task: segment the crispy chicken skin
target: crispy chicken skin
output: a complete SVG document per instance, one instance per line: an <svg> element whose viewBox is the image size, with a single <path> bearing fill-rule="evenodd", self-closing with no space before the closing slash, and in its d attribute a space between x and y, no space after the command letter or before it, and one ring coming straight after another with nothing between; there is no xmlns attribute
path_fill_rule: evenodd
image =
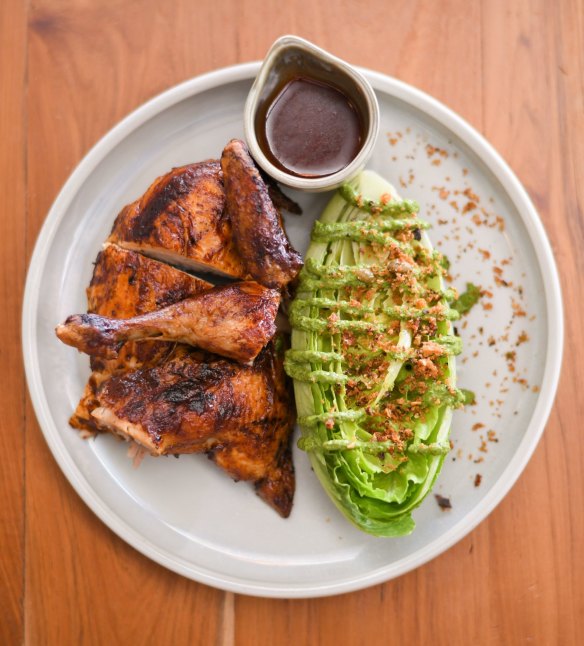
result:
<svg viewBox="0 0 584 646"><path fill-rule="evenodd" d="M252 366L246 366L173 342L155 340L151 341L128 341L121 349L117 358L108 360L92 356L92 372L81 400L69 423L76 428L89 433L110 432L128 439L132 437L131 429L152 454L206 452L213 461L233 478L253 482L259 496L285 518L290 514L295 485L290 443L294 420L293 401L282 365L281 353L276 353L273 341L262 351ZM211 285L163 263L110 244L99 254L87 293L90 312L104 316L128 318L155 311L210 289Z"/></svg>
<svg viewBox="0 0 584 646"><path fill-rule="evenodd" d="M231 224L224 210L225 198L220 163L216 160L210 160L174 169L154 182L141 198L125 207L117 217L108 241L128 249L141 252L154 258L192 270L215 273L229 277L243 279L247 277L247 272L232 239Z"/></svg>
<svg viewBox="0 0 584 646"><path fill-rule="evenodd" d="M234 479L252 481L259 495L285 518L289 515L294 491L294 473L291 459L290 438L294 420L291 396L286 384L281 352L276 352L274 342L270 342L251 366L244 366L182 345L177 347L170 357L155 367L114 375L96 388L95 399L99 405L91 412L102 428L107 428L124 437L133 439L153 455L205 452Z"/></svg>
<svg viewBox="0 0 584 646"><path fill-rule="evenodd" d="M283 340L271 340L281 292L301 269L301 259L288 242L279 213L244 144L235 140L226 148L222 162L229 176L226 183L220 161L211 160L177 168L156 180L140 199L125 207L117 217L105 247L96 260L92 281L87 291L88 314L73 318L61 333L77 346L99 352L90 356L92 373L70 424L89 433L110 432L140 446L153 455L205 453L234 479L252 482L259 496L285 518L290 514L295 485L290 442L295 419L292 393L283 368ZM192 270L215 273L247 282L217 288L170 265ZM293 204L272 191L280 205L295 208ZM216 355L227 350L227 354L246 364ZM197 350L183 341L204 347Z"/></svg>
<svg viewBox="0 0 584 646"><path fill-rule="evenodd" d="M250 155L246 145L243 141L235 139L228 143L223 152L221 159L226 198L226 208L232 224L235 242L249 274L260 283L272 288L283 289L296 277L303 264L300 254L293 249L283 228L281 218L269 195L268 189Z"/></svg>
<svg viewBox="0 0 584 646"><path fill-rule="evenodd" d="M91 314L73 315L56 328L56 334L61 341L85 353L110 358L116 357L121 346L125 341L156 338L188 344L245 363L251 363L276 332L275 319L280 301L280 293L252 281L216 287L153 312L127 319L118 319Z"/></svg>
<svg viewBox="0 0 584 646"><path fill-rule="evenodd" d="M128 318L154 311L212 288L211 284L165 264L108 243L97 257L92 278L87 290L88 308L90 313L111 317ZM101 430L90 413L96 405L95 392L98 385L113 373L155 365L174 349L175 342L155 341L130 341L120 349L117 358L108 360L101 357L90 356L92 372L83 395L74 413L70 419L70 424L75 428L93 433Z"/></svg>
<svg viewBox="0 0 584 646"><path fill-rule="evenodd" d="M261 178L265 181L269 196L273 204L280 213L283 210L296 215L302 215L302 209L299 204L294 201L283 192L275 180L258 168Z"/></svg>
<svg viewBox="0 0 584 646"><path fill-rule="evenodd" d="M211 289L212 284L163 263L112 244L106 244L98 256L96 261L92 278L87 291L88 313L114 318L126 319L158 310ZM160 341L127 342L120 351L116 360L107 360L93 355L90 359L92 370L97 371L135 368L151 363L167 355L174 343Z"/></svg>
<svg viewBox="0 0 584 646"><path fill-rule="evenodd" d="M106 243L96 259L92 279L86 291L89 312L114 318L127 318L157 310L210 289L214 285L189 274L135 252L130 251L113 244Z"/></svg>

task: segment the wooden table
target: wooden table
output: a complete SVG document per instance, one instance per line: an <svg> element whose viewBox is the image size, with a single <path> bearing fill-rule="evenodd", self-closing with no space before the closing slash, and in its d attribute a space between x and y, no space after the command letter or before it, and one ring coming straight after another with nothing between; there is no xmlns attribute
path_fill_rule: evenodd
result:
<svg viewBox="0 0 584 646"><path fill-rule="evenodd" d="M582 439L584 366L582 331L584 286L584 6L581 0L384 0L355 3L343 1L175 0L2 0L0 7L0 72L1 328L0 356L4 375L0 391L2 451L0 533L0 644L376 644L581 644L584 627L584 446ZM538 208L551 239L560 270L566 307L566 353L559 394L544 437L521 479L494 513L466 538L433 562L396 580L357 593L315 600L265 600L226 593L186 580L149 561L108 530L82 502L60 472L43 439L28 398L22 370L19 325L24 277L36 235L58 190L86 151L125 114L167 87L213 68L261 58L276 36L289 32L304 36L352 62L396 76L432 94L462 115L494 144L522 180Z"/></svg>

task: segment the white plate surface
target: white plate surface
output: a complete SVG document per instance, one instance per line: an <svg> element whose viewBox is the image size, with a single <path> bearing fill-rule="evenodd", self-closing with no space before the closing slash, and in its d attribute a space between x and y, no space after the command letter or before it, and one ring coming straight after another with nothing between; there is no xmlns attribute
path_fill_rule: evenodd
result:
<svg viewBox="0 0 584 646"><path fill-rule="evenodd" d="M347 592L390 579L423 564L457 542L484 519L510 489L531 456L547 420L555 393L561 364L563 329L560 289L553 257L539 218L518 180L487 142L454 113L426 95L394 79L367 71L381 105L381 134L369 166L394 182L403 196L419 200L423 216L435 225L430 237L451 257L454 285L461 288L468 279L493 293L471 312L463 334L466 362L459 361L459 384L477 392L478 405L456 413L452 431L454 445L434 491L450 498L453 509L442 512L431 494L415 513L417 528L411 536L384 540L363 534L347 523L321 490L304 454L296 449L297 492L291 518L282 520L255 495L247 483L233 483L203 456L145 460L137 471L126 456L126 445L108 436L85 442L66 424L89 374L88 359L56 340L53 327L71 313L86 311L85 288L91 276L92 263L120 208L143 193L153 179L175 166L219 155L228 139L243 136L242 112L244 100L260 64L253 63L219 70L174 87L133 112L94 147L71 176L52 207L37 243L28 274L23 315L23 346L28 383L38 420L57 462L79 495L114 532L151 559L185 576L216 587L253 595L277 597L309 597ZM304 216L287 218L287 229L296 248L306 251L311 225L329 196L291 193L304 206ZM467 214L458 213L471 201Z"/></svg>

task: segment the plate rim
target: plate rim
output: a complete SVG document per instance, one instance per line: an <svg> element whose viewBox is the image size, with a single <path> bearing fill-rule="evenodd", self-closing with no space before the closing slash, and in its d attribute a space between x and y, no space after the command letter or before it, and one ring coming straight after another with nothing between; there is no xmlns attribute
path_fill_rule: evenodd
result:
<svg viewBox="0 0 584 646"><path fill-rule="evenodd" d="M89 150L68 178L52 204L38 235L27 272L22 311L22 348L29 395L43 436L61 470L75 491L102 522L127 543L155 562L187 578L227 591L255 596L277 598L312 598L351 592L393 579L421 566L444 552L468 534L491 513L511 489L525 468L539 442L547 423L556 394L560 375L564 342L564 321L560 281L550 242L537 212L525 189L509 166L487 140L473 127L455 112L428 94L396 78L364 68L360 68L377 90L402 100L420 110L455 134L477 155L501 185L526 226L542 277L548 326L544 376L540 391L524 436L506 468L481 503L432 543L395 563L366 573L320 584L261 583L236 576L226 576L187 561L160 548L131 527L104 503L76 465L59 436L58 430L51 416L43 388L39 365L34 363L37 352L35 324L42 272L55 234L74 196L95 168L124 138L154 116L191 96L234 82L254 79L262 62L255 61L220 68L189 79L162 92L135 109L112 128Z"/></svg>

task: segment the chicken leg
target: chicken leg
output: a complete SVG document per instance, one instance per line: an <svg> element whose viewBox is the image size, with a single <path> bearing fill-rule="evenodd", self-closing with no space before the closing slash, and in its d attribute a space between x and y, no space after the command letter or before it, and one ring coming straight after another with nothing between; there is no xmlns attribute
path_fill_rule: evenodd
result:
<svg viewBox="0 0 584 646"><path fill-rule="evenodd" d="M280 293L251 281L217 287L153 312L127 319L115 319L92 314L73 315L55 329L60 340L88 354L109 358L115 358L122 344L130 340L149 339L170 340L188 344L245 363L251 363L276 332L275 319L280 301Z"/></svg>

